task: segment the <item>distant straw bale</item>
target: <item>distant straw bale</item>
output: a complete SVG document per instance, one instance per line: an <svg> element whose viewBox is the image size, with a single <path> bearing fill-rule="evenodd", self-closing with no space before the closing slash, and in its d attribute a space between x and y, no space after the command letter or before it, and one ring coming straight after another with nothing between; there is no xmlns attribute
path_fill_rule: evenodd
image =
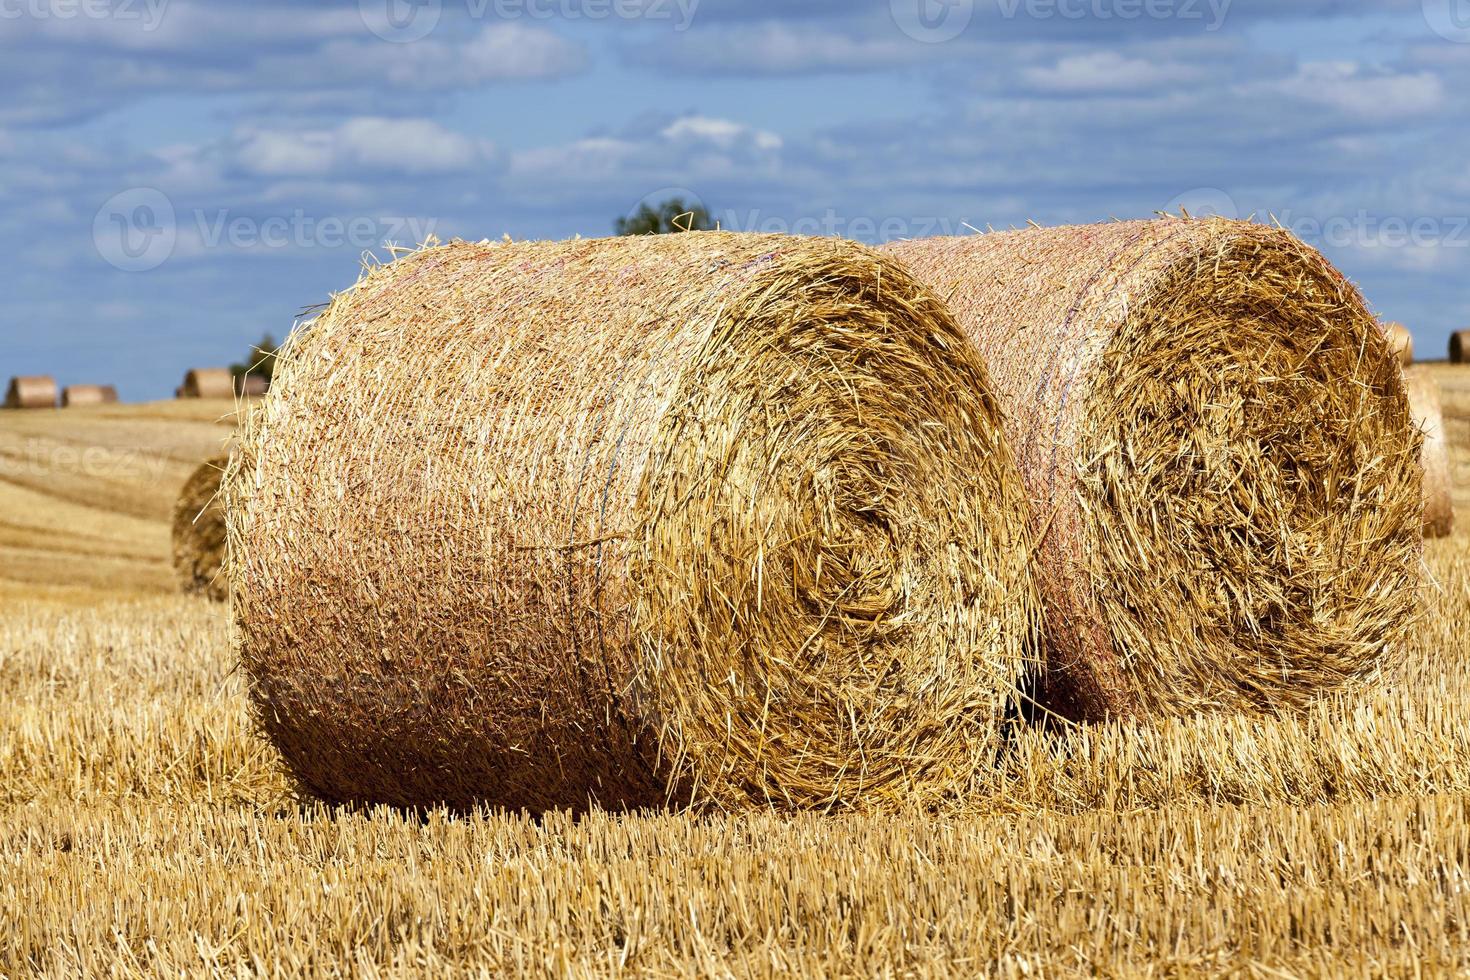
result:
<svg viewBox="0 0 1470 980"><path fill-rule="evenodd" d="M1449 359L1451 363L1460 364L1470 362L1470 330L1461 330L1452 334L1449 343Z"/></svg>
<svg viewBox="0 0 1470 980"><path fill-rule="evenodd" d="M68 408L112 404L118 401L117 389L111 385L75 384L67 386L62 392L62 406Z"/></svg>
<svg viewBox="0 0 1470 980"><path fill-rule="evenodd" d="M1216 707L1272 710L1303 705L1319 693L1375 674L1410 645L1421 572L1419 440L1410 421L1401 374L1380 327L1352 286L1320 255L1286 232L1240 221L1171 219L1024 231L896 243L888 248L947 301L986 359L1030 496L1043 592L1048 669L1039 696L1050 709L1074 718L1185 713Z"/></svg>
<svg viewBox="0 0 1470 980"><path fill-rule="evenodd" d="M191 369L186 375L183 384L177 393L179 398L226 399L234 398L235 392L235 384L231 372L225 368Z"/></svg>
<svg viewBox="0 0 1470 980"><path fill-rule="evenodd" d="M57 404L58 388L56 381L49 376L18 376L11 379L3 406L9 409L26 409L55 408Z"/></svg>
<svg viewBox="0 0 1470 980"><path fill-rule="evenodd" d="M1424 534L1431 537L1442 537L1451 534L1454 520L1449 452L1444 430L1440 384L1421 369L1413 369L1404 374L1412 416L1424 435L1422 462L1424 474Z"/></svg>
<svg viewBox="0 0 1470 980"><path fill-rule="evenodd" d="M1414 347L1412 334L1403 324L1395 321L1391 321L1384 324L1384 329L1389 342L1390 349L1395 353L1402 367L1409 367L1414 361Z"/></svg>
<svg viewBox="0 0 1470 980"><path fill-rule="evenodd" d="M327 800L573 809L686 803L736 807L894 809L954 798L991 769L1034 638L1036 602L1028 568L1021 480L1003 440L984 368L943 306L891 260L851 243L727 232L590 241L441 245L374 269L285 345L270 393L247 422L226 488L232 584L242 657L264 727L304 785Z"/></svg>
<svg viewBox="0 0 1470 980"><path fill-rule="evenodd" d="M256 374L247 374L236 378L235 393L242 397L262 397L268 392L269 382L264 376Z"/></svg>
<svg viewBox="0 0 1470 980"><path fill-rule="evenodd" d="M219 493L222 479L229 460L229 454L222 454L208 460L198 467L185 484L176 501L172 527L173 556L174 568L185 593L204 595L217 601L228 599L228 583L223 573L226 532L223 508Z"/></svg>

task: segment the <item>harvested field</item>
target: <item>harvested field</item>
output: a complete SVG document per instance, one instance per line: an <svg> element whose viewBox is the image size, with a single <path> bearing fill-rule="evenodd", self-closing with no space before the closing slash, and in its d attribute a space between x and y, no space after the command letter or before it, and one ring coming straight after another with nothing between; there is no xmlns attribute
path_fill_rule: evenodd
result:
<svg viewBox="0 0 1470 980"><path fill-rule="evenodd" d="M1424 544L1434 583L1417 654L1380 689L1335 695L1290 718L1234 713L1154 724L1121 721L1070 731L1022 730L964 810L870 816L551 815L540 821L513 814L327 809L298 793L274 749L257 734L221 606L173 594L167 524L179 483L230 434L210 413L171 414L178 406L123 406L43 424L46 413L0 415L0 446L24 448L31 438L161 464L169 481L140 474L127 504L145 516L117 519L106 503L135 470L112 473L86 500L89 474L56 465L45 473L66 495L11 483L13 456L1 492L27 492L25 533L0 531L0 974L176 976L181 973L421 975L428 972L539 976L942 975L1068 976L1227 973L1250 976L1435 975L1470 970L1470 534L1470 369L1425 365L1441 386L1460 518L1454 535ZM135 555L84 585L63 532L89 512Z"/></svg>

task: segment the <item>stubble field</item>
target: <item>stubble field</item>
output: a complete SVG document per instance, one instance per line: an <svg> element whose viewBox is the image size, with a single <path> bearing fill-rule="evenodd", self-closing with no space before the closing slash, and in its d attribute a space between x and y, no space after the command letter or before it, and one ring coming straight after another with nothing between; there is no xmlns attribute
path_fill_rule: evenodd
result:
<svg viewBox="0 0 1470 980"><path fill-rule="evenodd" d="M585 818L328 810L299 797L251 723L242 680L232 668L225 608L174 594L167 528L173 497L191 469L229 437L231 408L203 402L0 415L0 975L354 974L597 975L1169 975L1224 972L1259 976L1448 973L1470 971L1470 454L1470 369L1434 366L1444 388L1460 525L1453 537L1425 545L1431 575L1420 656L1383 686L1322 701L1302 717L1210 716L1155 725L1016 732L995 776L962 812L882 818L593 814Z"/></svg>

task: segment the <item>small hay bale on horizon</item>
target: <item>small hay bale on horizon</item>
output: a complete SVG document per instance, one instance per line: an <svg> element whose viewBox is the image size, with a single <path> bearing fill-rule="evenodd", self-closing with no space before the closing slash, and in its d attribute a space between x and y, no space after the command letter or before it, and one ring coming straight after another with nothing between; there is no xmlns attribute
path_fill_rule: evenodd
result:
<svg viewBox="0 0 1470 980"><path fill-rule="evenodd" d="M1450 457L1444 427L1440 384L1421 367L1405 372L1405 381L1411 412L1424 437L1421 460L1424 474L1424 534L1429 537L1443 537L1452 534L1454 519Z"/></svg>
<svg viewBox="0 0 1470 980"><path fill-rule="evenodd" d="M1470 360L1470 330L1461 330L1451 334L1448 353L1449 361L1454 364L1463 364Z"/></svg>
<svg viewBox="0 0 1470 980"><path fill-rule="evenodd" d="M1422 575L1420 440L1411 422L1402 376L1381 326L1352 285L1318 253L1284 231L1235 220L1164 219L900 242L885 247L946 300L985 358L1003 407L1009 439L1028 486L1044 598L1047 669L1038 697L1051 710L1078 720L1178 715L1216 708L1272 711L1303 706L1327 691L1371 679L1410 650Z"/></svg>
<svg viewBox="0 0 1470 980"><path fill-rule="evenodd" d="M183 384L176 393L177 397L183 399L233 399L235 395L235 384L231 371L226 368L200 368L187 371Z"/></svg>
<svg viewBox="0 0 1470 980"><path fill-rule="evenodd" d="M255 398L262 397L268 393L269 387L269 381L262 375L250 373L235 378L235 394L240 397Z"/></svg>
<svg viewBox="0 0 1470 980"><path fill-rule="evenodd" d="M172 522L172 553L175 572L184 593L202 595L216 601L225 601L228 597L228 582L223 570L226 541L226 528L220 492L221 482L229 462L229 453L222 453L204 462L191 474L176 499Z"/></svg>
<svg viewBox="0 0 1470 980"><path fill-rule="evenodd" d="M112 385L75 384L66 386L63 390L61 403L63 408L68 408L115 404L119 399L116 387Z"/></svg>
<svg viewBox="0 0 1470 980"><path fill-rule="evenodd" d="M10 380L3 406L8 409L32 409L55 408L58 402L58 385L54 378L47 376L16 376Z"/></svg>
<svg viewBox="0 0 1470 980"><path fill-rule="evenodd" d="M225 488L231 585L242 661L262 725L304 787L327 801L547 810L677 805L878 810L933 806L960 796L990 772L1032 651L1038 604L1030 573L1020 477L1004 441L983 365L941 303L891 259L843 241L713 232L569 242L444 244L372 269L284 347L274 387L246 422Z"/></svg>

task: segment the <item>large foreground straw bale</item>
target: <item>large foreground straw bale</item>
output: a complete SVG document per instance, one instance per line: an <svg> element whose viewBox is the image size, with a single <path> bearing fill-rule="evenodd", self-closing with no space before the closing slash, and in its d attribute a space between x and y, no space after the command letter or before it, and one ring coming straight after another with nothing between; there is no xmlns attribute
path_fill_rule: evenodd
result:
<svg viewBox="0 0 1470 980"><path fill-rule="evenodd" d="M229 453L224 453L208 460L199 466L184 485L176 502L172 526L173 560L175 571L185 592L204 595L217 601L228 599L228 583L223 571L226 536L224 513L219 492L223 476L229 461Z"/></svg>
<svg viewBox="0 0 1470 980"><path fill-rule="evenodd" d="M17 376L10 380L3 406L9 409L24 409L53 408L57 406L58 390L56 380L47 376Z"/></svg>
<svg viewBox="0 0 1470 980"><path fill-rule="evenodd" d="M226 489L233 591L242 652L263 725L305 786L328 800L547 808L700 802L731 806L882 808L932 804L962 791L990 765L1033 639L1035 601L1027 569L1022 484L1003 439L983 365L941 304L891 260L849 243L716 232L595 241L442 245L375 269L286 345L270 393L247 423Z"/></svg>
<svg viewBox="0 0 1470 980"><path fill-rule="evenodd" d="M1449 452L1444 430L1440 384L1422 369L1405 371L1405 380L1411 412L1424 437L1421 459L1424 473L1424 534L1433 537L1442 537L1451 534L1454 520Z"/></svg>
<svg viewBox="0 0 1470 980"><path fill-rule="evenodd" d="M1046 610L1047 668L1042 702L1072 718L1182 712L1213 707L1271 708L1302 705L1318 692L1370 675L1408 646L1420 581L1421 484L1418 448L1398 368L1381 329L1354 288L1319 255L1285 232L1242 222L1170 219L897 243L889 248L944 297L982 350L1005 411L1008 434L1030 492Z"/></svg>
<svg viewBox="0 0 1470 980"><path fill-rule="evenodd" d="M77 384L67 386L62 393L62 406L68 408L112 404L118 402L118 394L114 385Z"/></svg>

